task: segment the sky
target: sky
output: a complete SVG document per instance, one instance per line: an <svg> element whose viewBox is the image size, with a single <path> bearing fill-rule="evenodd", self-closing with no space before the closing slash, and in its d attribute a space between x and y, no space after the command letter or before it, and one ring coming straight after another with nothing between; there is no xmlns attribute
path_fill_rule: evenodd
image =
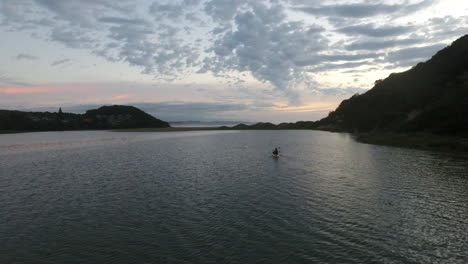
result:
<svg viewBox="0 0 468 264"><path fill-rule="evenodd" d="M370 90L376 80L386 78L390 73L404 71L420 62L428 60L438 51L468 32L468 1L452 0L193 0L0 0L0 109L39 110L55 111L60 107L66 112L80 112L103 105L114 104L134 105L163 120L172 121L194 120L201 121L230 120L284 122L321 119L336 108L343 99Z"/></svg>

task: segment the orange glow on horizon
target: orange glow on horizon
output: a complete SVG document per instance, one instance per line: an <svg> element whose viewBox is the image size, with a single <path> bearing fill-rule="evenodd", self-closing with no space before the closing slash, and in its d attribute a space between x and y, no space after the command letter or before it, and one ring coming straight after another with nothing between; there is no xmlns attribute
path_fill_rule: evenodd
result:
<svg viewBox="0 0 468 264"><path fill-rule="evenodd" d="M129 95L127 94L119 94L121 95L116 95L112 97L112 99L117 100L121 100L129 98Z"/></svg>
<svg viewBox="0 0 468 264"><path fill-rule="evenodd" d="M9 94L28 94L47 93L49 92L53 89L41 87L12 87L10 88L0 88L0 93Z"/></svg>
<svg viewBox="0 0 468 264"><path fill-rule="evenodd" d="M314 103L313 103L301 106L276 105L276 106L271 108L271 110L276 111L282 111L287 112L298 113L307 112L330 111L334 110L337 106L337 103L327 102L316 102Z"/></svg>

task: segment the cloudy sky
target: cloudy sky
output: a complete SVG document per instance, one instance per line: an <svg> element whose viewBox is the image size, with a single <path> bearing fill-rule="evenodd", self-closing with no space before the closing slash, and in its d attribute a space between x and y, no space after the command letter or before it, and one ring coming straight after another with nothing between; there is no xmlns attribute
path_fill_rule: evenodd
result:
<svg viewBox="0 0 468 264"><path fill-rule="evenodd" d="M77 111L103 104L130 104L138 106L160 118L171 121L190 120L208 120L285 121L314 120L323 117L337 106L341 100L371 88L375 80L385 78L391 73L405 70L419 62L427 60L436 52L468 32L468 1L452 0L176 0L0 0L0 109L55 109L60 106L66 111Z"/></svg>

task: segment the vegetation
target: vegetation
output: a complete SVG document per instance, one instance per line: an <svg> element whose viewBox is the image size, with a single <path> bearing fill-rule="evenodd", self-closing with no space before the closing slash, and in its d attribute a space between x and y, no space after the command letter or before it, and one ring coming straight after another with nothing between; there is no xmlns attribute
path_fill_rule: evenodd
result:
<svg viewBox="0 0 468 264"><path fill-rule="evenodd" d="M468 136L468 34L456 41L450 46L440 51L428 61L424 63L420 63L408 71L391 75L386 79L377 81L373 89L361 95L356 95L342 102L337 109L315 124L318 129L337 131L385 133L390 132L402 133L419 132L431 133L437 135Z"/></svg>
<svg viewBox="0 0 468 264"><path fill-rule="evenodd" d="M278 125L270 123L259 123L251 125L240 124L233 127L205 128L187 128L183 131L195 130L232 129L313 129L354 133L358 139L364 142L390 145L413 146L424 148L441 148L468 151L468 35L465 35L435 55L428 61L417 65L406 72L394 73L382 80L376 80L373 88L364 94L357 94L342 102L337 109L319 121L302 121L294 123L282 123ZM63 113L60 108L58 113L40 113L0 110L0 133L15 131L74 130L85 129L123 129L146 128L168 128L169 124L154 117L132 106L118 106L114 105L88 111L82 115ZM179 129L151 129L143 131L182 131Z"/></svg>
<svg viewBox="0 0 468 264"><path fill-rule="evenodd" d="M355 134L358 140L365 142L389 145L410 146L422 148L435 148L442 149L468 151L468 35L465 35L432 57L429 61L419 64L405 72L391 74L388 78L375 81L373 88L364 94L356 94L341 103L338 108L326 117L316 122L304 121L293 123L282 123L276 126L269 123L260 123L249 126L241 124L232 129L314 129L341 132L349 132Z"/></svg>
<svg viewBox="0 0 468 264"><path fill-rule="evenodd" d="M170 127L169 123L158 119L133 106L127 106L115 105L113 106L104 106L93 110L89 110L84 114L63 113L60 108L58 113L44 112L26 112L18 111L0 110L0 131L4 132L11 131L51 131L74 130L107 129L142 128L159 128Z"/></svg>

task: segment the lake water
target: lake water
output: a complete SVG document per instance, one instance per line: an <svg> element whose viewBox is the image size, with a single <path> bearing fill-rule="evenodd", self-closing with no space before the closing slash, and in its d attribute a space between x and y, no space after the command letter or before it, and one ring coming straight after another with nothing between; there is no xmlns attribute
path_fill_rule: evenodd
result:
<svg viewBox="0 0 468 264"><path fill-rule="evenodd" d="M223 131L156 133L128 133L95 131L77 132L55 132L0 135L0 263L452 263L468 263L468 157L463 154L452 154L359 144L346 134L311 131ZM275 146L281 147L282 157L273 159L270 153Z"/></svg>

